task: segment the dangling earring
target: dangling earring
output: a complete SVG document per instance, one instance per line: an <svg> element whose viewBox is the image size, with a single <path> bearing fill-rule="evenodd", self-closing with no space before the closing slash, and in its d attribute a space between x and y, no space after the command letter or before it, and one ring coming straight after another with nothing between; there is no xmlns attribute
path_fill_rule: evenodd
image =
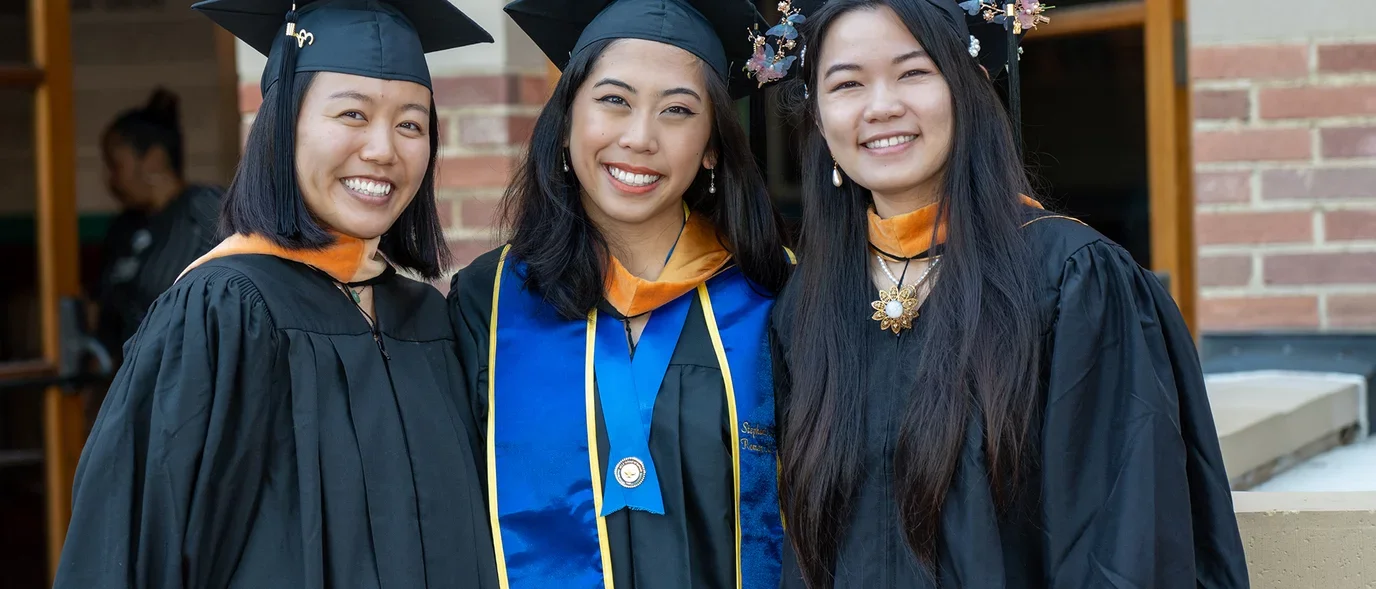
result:
<svg viewBox="0 0 1376 589"><path fill-rule="evenodd" d="M843 179L838 165L834 159L833 162L833 167L832 182L834 186L840 188L843 184Z"/></svg>
<svg viewBox="0 0 1376 589"><path fill-rule="evenodd" d="M710 175L709 190L709 194L716 194L715 177L715 172L714 168L709 168Z"/></svg>
<svg viewBox="0 0 1376 589"><path fill-rule="evenodd" d="M566 173L570 171L570 167L568 163L568 156L566 151L563 155L563 171Z"/></svg>

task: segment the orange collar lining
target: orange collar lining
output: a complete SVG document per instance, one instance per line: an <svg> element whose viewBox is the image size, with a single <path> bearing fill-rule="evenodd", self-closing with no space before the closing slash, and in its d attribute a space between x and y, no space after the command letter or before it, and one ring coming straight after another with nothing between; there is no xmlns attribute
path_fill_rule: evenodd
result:
<svg viewBox="0 0 1376 589"><path fill-rule="evenodd" d="M699 215L690 213L675 249L658 279L651 281L640 278L629 272L615 257L611 257L605 288L607 301L624 317L632 317L649 312L691 291L721 270L727 263L731 256L722 245L715 229Z"/></svg>
<svg viewBox="0 0 1376 589"><path fill-rule="evenodd" d="M335 243L320 250L293 250L278 246L260 235L235 234L226 239L206 254L195 261L183 271L182 275L209 261L234 255L255 254L268 255L312 266L328 274L337 281L344 283L352 281L364 263L365 247L362 239L335 234Z"/></svg>
<svg viewBox="0 0 1376 589"><path fill-rule="evenodd" d="M877 248L886 253L903 257L915 257L928 250L934 243L933 232L937 233L934 244L942 244L946 238L944 222L939 228L936 218L938 205L934 203L911 212L884 219L879 217L873 206L868 209L868 233L870 242ZM1039 209L1043 208L1039 202L1025 195L1021 195L1022 204Z"/></svg>

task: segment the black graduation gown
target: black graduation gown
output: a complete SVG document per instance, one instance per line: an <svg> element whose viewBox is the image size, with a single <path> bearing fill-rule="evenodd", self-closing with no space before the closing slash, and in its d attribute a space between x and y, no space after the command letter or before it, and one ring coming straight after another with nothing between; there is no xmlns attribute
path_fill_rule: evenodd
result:
<svg viewBox="0 0 1376 589"><path fill-rule="evenodd" d="M1045 335L1041 419L1032 424L1038 464L1009 513L997 514L989 491L981 423L972 423L943 509L939 551L941 588L1247 588L1245 561L1224 468L1194 343L1169 293L1124 250L1086 226L1065 218L1045 218L1024 227L1039 259L1037 297ZM937 588L905 544L893 492L893 447L915 376L910 369L921 340L910 331L897 336L876 326L869 333L872 359L866 396L865 479L858 486L853 515L837 553L835 588ZM784 290L775 308L772 335L777 350L786 349L799 287L796 281ZM793 554L786 554L783 587L803 588ZM776 362L779 405L787 403L786 367ZM913 329L924 329L921 316Z"/></svg>
<svg viewBox="0 0 1376 589"><path fill-rule="evenodd" d="M659 475L665 511L664 516L624 509L605 517L616 589L706 589L735 587L734 486L732 460L732 438L724 384L700 303L694 298L654 406L649 447ZM486 441L487 364L493 288L501 249L484 254L454 277L448 300L459 344L461 363L466 369L465 384L474 415ZM598 449L602 464L608 463L609 445L599 401L597 408ZM603 319L622 319L606 301L598 307Z"/></svg>
<svg viewBox="0 0 1376 589"><path fill-rule="evenodd" d="M151 304L171 285L185 268L215 246L221 194L218 188L192 184L161 210L151 216L131 210L117 217L103 243L104 261L97 298L100 311L96 337L118 358L121 346L133 335Z"/></svg>
<svg viewBox="0 0 1376 589"><path fill-rule="evenodd" d="M383 352L355 304L324 275L302 264L264 255L238 255L212 260L189 272L160 298L135 336L83 452L75 482L72 520L56 578L57 589L137 588L258 589L495 587L495 567L475 452L481 448L459 378L461 373L442 297L433 287L394 275L373 288Z"/></svg>

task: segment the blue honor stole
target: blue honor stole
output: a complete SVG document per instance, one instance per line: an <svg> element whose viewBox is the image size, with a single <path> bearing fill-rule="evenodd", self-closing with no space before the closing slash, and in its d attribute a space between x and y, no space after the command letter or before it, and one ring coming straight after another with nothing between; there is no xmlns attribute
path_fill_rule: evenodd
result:
<svg viewBox="0 0 1376 589"><path fill-rule="evenodd" d="M555 587L615 589L605 517L622 508L664 514L658 479L647 445L653 405L694 297L700 301L725 385L729 418L733 431L732 460L735 483L736 576L738 589L774 589L779 585L783 531L778 496L772 373L767 331L773 300L758 293L736 267L726 269L692 291L654 311L632 358L621 322L601 319L594 309L585 320L567 320L524 286L524 266L503 250L494 285L488 362L487 467L490 512L500 587L518 589ZM610 448L608 464L601 464L597 444L597 400L599 395Z"/></svg>

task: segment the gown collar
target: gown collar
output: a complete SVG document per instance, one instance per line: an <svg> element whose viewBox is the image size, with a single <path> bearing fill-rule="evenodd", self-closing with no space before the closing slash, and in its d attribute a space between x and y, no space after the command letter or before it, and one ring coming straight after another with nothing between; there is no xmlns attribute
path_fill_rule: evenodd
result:
<svg viewBox="0 0 1376 589"><path fill-rule="evenodd" d="M887 254L904 258L916 257L925 252L934 244L933 234L936 233L935 244L939 245L945 241L945 226L936 222L938 204L934 203L913 211L886 219L879 217L873 206L868 209L868 238L873 247ZM1039 209L1043 208L1039 202L1025 195L1020 195L1022 204Z"/></svg>
<svg viewBox="0 0 1376 589"><path fill-rule="evenodd" d="M321 249L301 250L284 248L259 235L236 234L227 238L184 270L182 275L211 260L240 254L262 254L300 263L316 268L341 283L349 283L363 265L366 247L362 239L335 233L334 243Z"/></svg>
<svg viewBox="0 0 1376 589"><path fill-rule="evenodd" d="M725 267L731 256L722 244L715 229L702 215L689 213L678 242L658 278L652 281L639 278L629 271L612 255L605 285L605 299L623 317L632 317L649 312L695 289Z"/></svg>

